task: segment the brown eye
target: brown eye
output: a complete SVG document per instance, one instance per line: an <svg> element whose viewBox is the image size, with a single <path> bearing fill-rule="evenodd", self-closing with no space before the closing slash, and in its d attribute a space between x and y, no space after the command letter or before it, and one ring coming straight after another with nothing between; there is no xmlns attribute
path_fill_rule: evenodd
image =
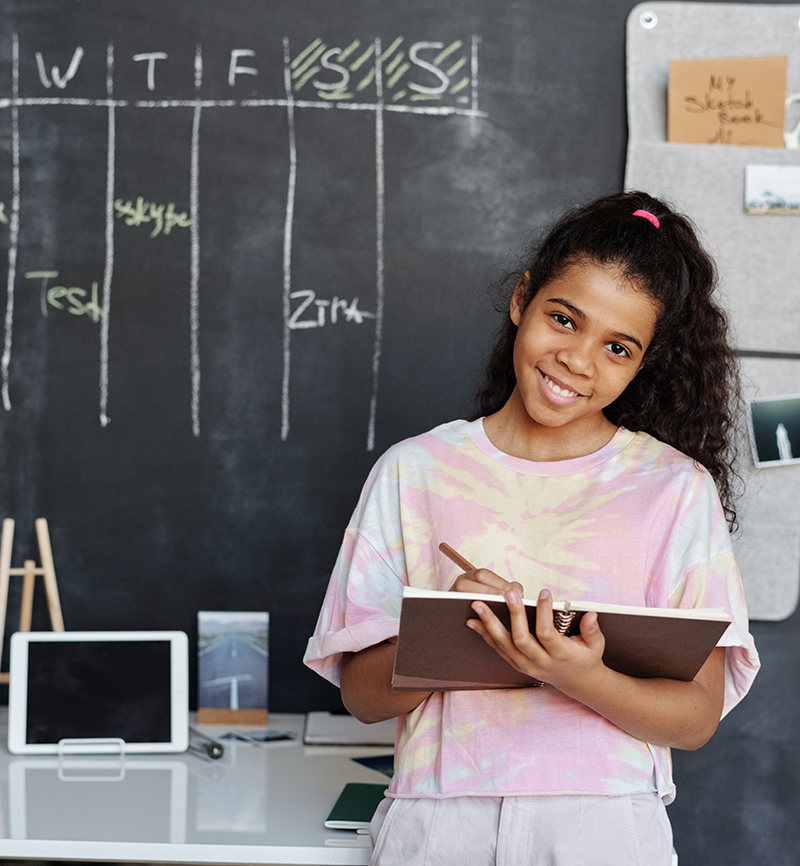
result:
<svg viewBox="0 0 800 866"><path fill-rule="evenodd" d="M553 319L560 325L568 328L572 326L572 321L566 315L559 313L553 314Z"/></svg>

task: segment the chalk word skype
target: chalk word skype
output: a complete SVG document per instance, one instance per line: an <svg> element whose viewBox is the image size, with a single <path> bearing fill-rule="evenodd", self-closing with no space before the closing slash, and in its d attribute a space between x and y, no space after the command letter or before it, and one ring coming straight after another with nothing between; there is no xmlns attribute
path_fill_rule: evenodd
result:
<svg viewBox="0 0 800 866"><path fill-rule="evenodd" d="M129 226L136 226L153 221L154 225L149 237L154 238L163 231L164 235L169 235L174 226L189 227L192 223L185 212L176 212L174 203L170 203L166 206L146 201L139 195L135 204L130 201L125 202L121 199L115 200L114 205L117 217L124 217L125 224Z"/></svg>

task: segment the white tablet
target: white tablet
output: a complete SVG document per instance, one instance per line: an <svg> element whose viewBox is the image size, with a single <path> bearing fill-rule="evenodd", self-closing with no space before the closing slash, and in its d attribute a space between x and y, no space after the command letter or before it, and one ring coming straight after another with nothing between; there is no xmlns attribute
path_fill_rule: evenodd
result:
<svg viewBox="0 0 800 866"><path fill-rule="evenodd" d="M106 752L149 753L185 751L188 745L188 637L180 631L119 631L115 632L17 632L11 636L8 748L14 754L102 753Z"/></svg>

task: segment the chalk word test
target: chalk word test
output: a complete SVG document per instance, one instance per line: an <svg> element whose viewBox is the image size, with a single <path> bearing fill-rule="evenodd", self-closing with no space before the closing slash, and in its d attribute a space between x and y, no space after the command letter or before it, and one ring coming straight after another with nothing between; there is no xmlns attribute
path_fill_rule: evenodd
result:
<svg viewBox="0 0 800 866"><path fill-rule="evenodd" d="M170 56L169 45L115 56L114 42L109 40L100 59L82 45L69 46L55 54L36 45L21 45L18 34L11 34L11 80L0 86L0 108L10 112L12 167L11 197L0 204L0 223L9 240L2 356L0 360L0 393L5 411L13 409L10 381L14 342L14 312L18 282L37 291L42 315L70 313L98 324L99 338L98 416L103 428L111 422L109 346L114 290L114 245L121 232L143 231L162 242L188 232L189 367L191 371L187 421L194 436L201 436L201 269L202 219L213 221L213 214L203 214L200 178L203 137L202 115L206 109L281 111L287 131L288 180L283 219L282 275L279 279L283 324L280 359L282 365L279 436L286 441L291 429L291 380L293 335L300 330L310 339L322 328L374 327L373 349L369 361L372 380L366 448L374 449L382 348L385 293L385 114L395 112L430 119L454 115L473 125L487 114L478 109L479 37L445 41L370 38L283 40L274 59L245 45L234 48L206 72L202 44L187 64L185 51ZM292 273L296 189L303 165L298 156L296 117L298 111L369 112L374 118L374 165L364 166L365 177L375 178L375 230L374 297L365 302L354 296L318 297L316 290L293 284ZM105 174L105 256L90 287L72 285L59 272L58 262L32 262L38 269L16 274L20 239L20 204L25 193L21 177L21 113L30 107L71 106L73 110L103 111L107 119L107 150L97 155ZM116 190L117 160L116 136L118 113L127 109L192 110L188 202L163 201L150 189L135 198L121 197ZM137 97L121 95L115 88L116 79L136 89ZM166 93L167 83L181 80L186 94ZM264 87L275 87L274 97L258 96ZM97 69L105 67L104 80L98 80Z"/></svg>

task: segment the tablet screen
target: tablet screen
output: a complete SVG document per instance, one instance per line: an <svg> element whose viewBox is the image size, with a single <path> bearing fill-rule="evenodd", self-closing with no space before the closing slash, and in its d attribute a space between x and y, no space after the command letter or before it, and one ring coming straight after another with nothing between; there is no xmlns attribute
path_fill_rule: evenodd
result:
<svg viewBox="0 0 800 866"><path fill-rule="evenodd" d="M13 754L55 754L68 747L72 753L115 753L118 739L124 741L124 753L175 752L188 748L188 637L183 631L84 632L17 632L11 636L8 747Z"/></svg>
<svg viewBox="0 0 800 866"><path fill-rule="evenodd" d="M26 742L30 744L55 743L64 738L119 737L128 742L167 742L171 739L170 641L107 641L41 642L29 644L29 655L26 732Z"/></svg>

